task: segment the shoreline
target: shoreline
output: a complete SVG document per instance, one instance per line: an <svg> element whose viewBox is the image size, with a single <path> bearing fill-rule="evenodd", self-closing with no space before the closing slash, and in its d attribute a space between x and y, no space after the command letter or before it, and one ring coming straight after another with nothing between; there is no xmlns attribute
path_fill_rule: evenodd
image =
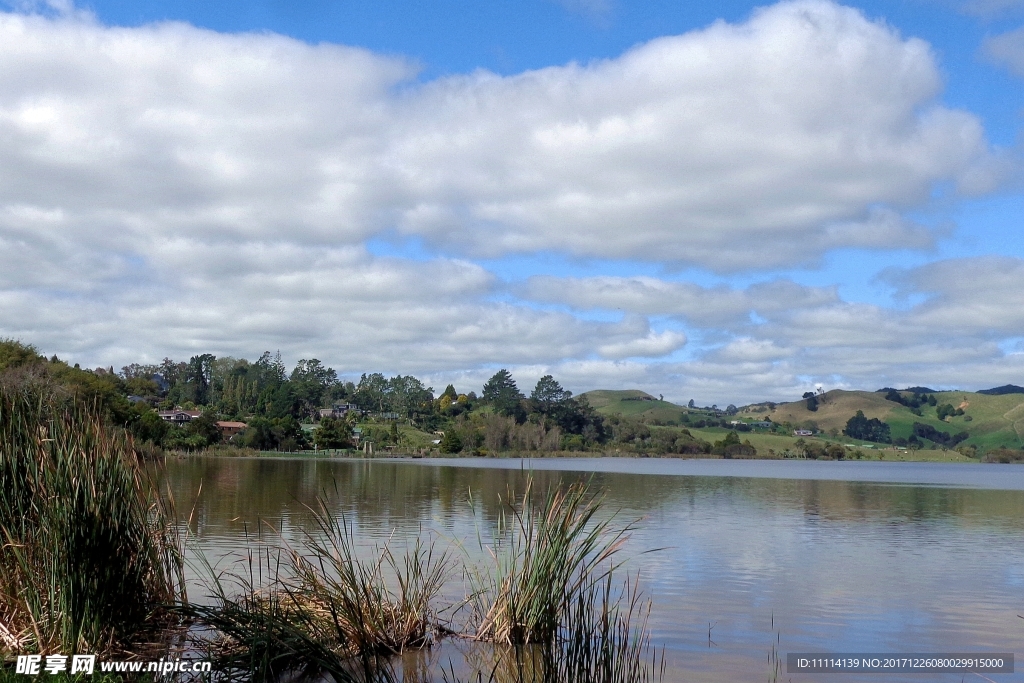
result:
<svg viewBox="0 0 1024 683"><path fill-rule="evenodd" d="M534 471L558 471L611 474L801 480L806 481L839 481L863 484L1024 491L1024 468L1012 464L972 462L882 461L818 461L802 459L757 459L600 457L454 457L313 457L308 455L279 453L272 456L236 456L232 459L314 460L328 462L345 462L367 464L399 464L425 466ZM191 457L223 457L195 455Z"/></svg>

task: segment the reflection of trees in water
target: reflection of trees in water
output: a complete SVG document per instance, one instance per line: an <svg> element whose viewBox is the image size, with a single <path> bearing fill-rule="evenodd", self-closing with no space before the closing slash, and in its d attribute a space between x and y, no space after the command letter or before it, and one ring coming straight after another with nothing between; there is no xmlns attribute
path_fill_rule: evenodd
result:
<svg viewBox="0 0 1024 683"><path fill-rule="evenodd" d="M529 470L478 467L457 467L382 461L307 460L219 458L193 458L169 461L170 484L181 516L188 516L202 484L202 493L195 508L195 531L201 538L210 525L240 532L244 523L252 530L261 518L277 528L308 524L310 515L303 505L312 505L317 495L324 497L331 509L352 514L359 525L376 526L380 532L415 528L426 519L448 527L468 517L470 491L479 518L487 528L497 520L509 492L522 493ZM708 505L750 505L837 521L911 522L920 520L953 519L958 524L1024 527L1024 494L1019 492L876 484L862 482L616 474L540 470L532 472L537 492L562 483L591 480L595 491L604 493L608 511L621 509L626 520L666 507L692 507Z"/></svg>
<svg viewBox="0 0 1024 683"><path fill-rule="evenodd" d="M668 500L693 505L715 501L763 506L782 512L788 511L835 521L908 522L927 520L956 520L958 524L1005 525L1017 528L1024 526L1024 493L1016 491L980 490L917 485L902 485L847 481L719 477L650 477L655 481L641 485L644 498L661 503ZM616 482L613 491L619 490Z"/></svg>

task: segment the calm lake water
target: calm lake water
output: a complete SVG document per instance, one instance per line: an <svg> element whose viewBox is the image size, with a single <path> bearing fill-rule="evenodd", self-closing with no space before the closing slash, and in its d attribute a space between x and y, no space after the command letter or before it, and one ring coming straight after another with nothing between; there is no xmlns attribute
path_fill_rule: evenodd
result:
<svg viewBox="0 0 1024 683"><path fill-rule="evenodd" d="M324 496L333 512L351 519L361 544L402 544L422 533L445 543L459 539L472 551L478 531L488 537L507 489L521 490L530 469L540 488L562 481L591 480L623 523L641 519L627 546L629 572L639 572L643 589L653 600L652 641L667 654L667 681L769 681L768 655L774 644L784 658L786 652L1024 652L1024 526L1024 466L920 463L867 463L638 459L498 460L352 460L195 458L168 461L168 474L182 517L192 514L194 534L207 557L228 568L250 541L296 541L311 522L305 506ZM779 681L985 681L974 675L786 674L784 669ZM459 650L445 645L415 665L447 668L449 657L461 661ZM994 681L1024 681L1023 661L1015 674L985 674ZM449 587L450 597L462 597L461 580ZM194 581L189 596L200 599L204 590Z"/></svg>

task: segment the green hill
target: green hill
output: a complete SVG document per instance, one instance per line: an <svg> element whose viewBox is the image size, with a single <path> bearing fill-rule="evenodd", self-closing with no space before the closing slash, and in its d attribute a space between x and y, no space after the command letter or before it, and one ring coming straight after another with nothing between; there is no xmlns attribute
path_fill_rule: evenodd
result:
<svg viewBox="0 0 1024 683"><path fill-rule="evenodd" d="M922 415L916 415L910 407L888 400L883 392L833 390L819 397L817 411L808 410L806 400L777 404L764 402L745 406L734 419L759 420L767 418L777 423L789 423L795 427L812 427L827 436L832 433L842 442L842 433L848 421L859 409L868 418L876 418L889 424L893 438L909 438L913 433L913 423L920 423L953 435L966 431L970 436L963 444L975 446L982 451L1003 447L1017 449L1024 447L1024 393L929 392L936 397L936 406L924 405L918 407ZM599 413L642 419L647 423L676 424L687 408L658 398L639 390L594 390L582 394ZM964 410L962 415L938 419L937 408L945 404ZM783 438L775 436L764 436L770 439Z"/></svg>
<svg viewBox="0 0 1024 683"><path fill-rule="evenodd" d="M602 415L617 415L636 418L642 418L651 422L675 423L679 421L682 412L686 410L683 406L659 399L639 390L595 390L580 394Z"/></svg>
<svg viewBox="0 0 1024 683"><path fill-rule="evenodd" d="M1024 395L1014 393L993 395L970 392L934 392L938 406L949 404L964 411L964 415L938 420L937 407L925 405L920 407L921 415L915 415L910 408L886 399L884 393L876 392L834 390L826 393L820 398L817 411L808 411L806 401L778 404L769 414L773 421L804 425L811 423L826 433L836 429L841 433L848 419L861 409L867 418L877 418L889 424L894 438L910 437L915 421L952 434L967 431L971 436L965 443L986 450L999 447L1020 448L1024 445Z"/></svg>

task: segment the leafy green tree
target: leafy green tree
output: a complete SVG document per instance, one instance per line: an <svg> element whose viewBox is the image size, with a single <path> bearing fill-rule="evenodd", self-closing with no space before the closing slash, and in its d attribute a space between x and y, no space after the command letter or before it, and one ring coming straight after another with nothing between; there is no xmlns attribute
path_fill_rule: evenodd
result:
<svg viewBox="0 0 1024 683"><path fill-rule="evenodd" d="M326 367L317 359L301 359L290 375L290 381L295 397L301 405L301 412L312 417L316 415L318 409L328 401L333 387L338 384L337 372L332 368Z"/></svg>
<svg viewBox="0 0 1024 683"><path fill-rule="evenodd" d="M278 441L275 437L273 431L273 424L271 420L261 417L255 417L250 419L245 430L242 431L236 438L237 442L242 446L259 450L272 450L277 447Z"/></svg>
<svg viewBox="0 0 1024 683"><path fill-rule="evenodd" d="M954 435L923 423L914 422L912 428L912 435L908 443L913 440L920 444L918 437L930 440L944 448L954 448L959 444L969 438L969 432L963 431Z"/></svg>
<svg viewBox="0 0 1024 683"><path fill-rule="evenodd" d="M157 396L159 393L159 385L153 380L146 377L134 377L125 381L125 390L129 395L142 396Z"/></svg>
<svg viewBox="0 0 1024 683"><path fill-rule="evenodd" d="M818 442L809 442L804 444L803 449L804 457L815 460L826 456L826 447L822 444Z"/></svg>
<svg viewBox="0 0 1024 683"><path fill-rule="evenodd" d="M715 455L720 455L724 458L743 457L751 457L756 455L756 450L749 441L740 442L739 436L736 431L731 431L721 440L716 442L710 452Z"/></svg>
<svg viewBox="0 0 1024 683"><path fill-rule="evenodd" d="M165 436L169 430L171 425L160 417L156 412L141 402L134 405L131 410L139 416L131 424L131 430L136 439L141 442L151 442L158 446L162 445Z"/></svg>
<svg viewBox="0 0 1024 683"><path fill-rule="evenodd" d="M301 426L293 416L270 418L257 417L250 420L246 429L236 437L239 445L260 450L278 450L291 451L298 450L307 444Z"/></svg>
<svg viewBox="0 0 1024 683"><path fill-rule="evenodd" d="M319 360L314 358L309 360L303 359L299 360L296 366L291 373L290 380L296 382L310 383L325 390L338 382L337 373L333 368L327 367Z"/></svg>
<svg viewBox="0 0 1024 683"><path fill-rule="evenodd" d="M545 414L550 414L566 404L572 397L572 392L566 390L550 375L544 375L538 382L530 396L531 404L536 411Z"/></svg>
<svg viewBox="0 0 1024 683"><path fill-rule="evenodd" d="M352 434L351 427L345 420L325 417L321 421L314 434L313 441L319 449L343 449L352 447Z"/></svg>
<svg viewBox="0 0 1024 683"><path fill-rule="evenodd" d="M439 445L439 449L442 453L451 454L462 452L463 447L463 441L456 431L451 429L446 431Z"/></svg>
<svg viewBox="0 0 1024 683"><path fill-rule="evenodd" d="M837 460L841 460L845 459L846 453L846 449L842 446L838 444L828 444L825 448L825 456Z"/></svg>
<svg viewBox="0 0 1024 683"><path fill-rule="evenodd" d="M368 375L363 373L352 397L354 403L361 409L367 411L392 412L389 397L388 379L381 373L373 373Z"/></svg>
<svg viewBox="0 0 1024 683"><path fill-rule="evenodd" d="M213 354L201 354L191 358L188 364L187 382L193 386L193 401L199 405L206 405L210 398L209 393L213 370L213 364L216 359Z"/></svg>
<svg viewBox="0 0 1024 683"><path fill-rule="evenodd" d="M388 402L392 407L392 411L404 417L414 418L417 414L431 412L433 405L433 391L431 387L425 387L417 377L396 375L388 380L386 392L388 398Z"/></svg>
<svg viewBox="0 0 1024 683"><path fill-rule="evenodd" d="M189 451L200 450L206 446L205 440L201 435L195 434L190 434L184 427L171 426L162 441L162 447L168 450L182 450Z"/></svg>
<svg viewBox="0 0 1024 683"><path fill-rule="evenodd" d="M133 363L122 367L120 375L125 381L137 378L151 379L153 375L160 372L160 366L158 365Z"/></svg>
<svg viewBox="0 0 1024 683"><path fill-rule="evenodd" d="M568 433L582 435L588 440L594 442L602 441L605 436L603 419L589 404L585 398L573 398L572 392L566 390L549 374L539 380L530 397L529 403L536 412L544 416L546 420Z"/></svg>
<svg viewBox="0 0 1024 683"><path fill-rule="evenodd" d="M279 351L272 355L268 350L262 354L260 358L252 364L249 373L261 391L268 387L274 387L286 381L286 369Z"/></svg>
<svg viewBox="0 0 1024 683"><path fill-rule="evenodd" d="M890 426L876 418L867 419L862 411L858 410L855 416L851 417L848 421L843 433L849 437L879 443L891 443L891 438Z"/></svg>
<svg viewBox="0 0 1024 683"><path fill-rule="evenodd" d="M267 417L274 418L282 418L289 417L293 419L297 416L302 415L302 403L296 392L295 386L290 382L285 381L277 385L267 387L261 395L258 406Z"/></svg>
<svg viewBox="0 0 1024 683"><path fill-rule="evenodd" d="M187 364L173 361L172 359L165 357L159 366L159 373L172 389L177 383L185 383L187 372Z"/></svg>
<svg viewBox="0 0 1024 683"><path fill-rule="evenodd" d="M66 363L58 361L47 366L47 373L52 379L78 400L99 410L114 424L121 426L127 425L132 420L131 405L126 398L123 380L115 374L107 373L100 374L74 367L69 367Z"/></svg>
<svg viewBox="0 0 1024 683"><path fill-rule="evenodd" d="M203 412L201 416L190 421L186 427L186 431L190 434L201 437L204 447L214 444L220 441L221 435L216 425L217 419L216 413L212 410L208 410Z"/></svg>
<svg viewBox="0 0 1024 683"><path fill-rule="evenodd" d="M35 347L10 338L2 338L0 341L0 371L43 362L46 360L37 351Z"/></svg>
<svg viewBox="0 0 1024 683"><path fill-rule="evenodd" d="M491 405L496 413L516 418L517 423L523 423L527 417L522 405L524 397L517 387L516 383L507 369L501 369L491 377L483 387L482 397L483 401Z"/></svg>

